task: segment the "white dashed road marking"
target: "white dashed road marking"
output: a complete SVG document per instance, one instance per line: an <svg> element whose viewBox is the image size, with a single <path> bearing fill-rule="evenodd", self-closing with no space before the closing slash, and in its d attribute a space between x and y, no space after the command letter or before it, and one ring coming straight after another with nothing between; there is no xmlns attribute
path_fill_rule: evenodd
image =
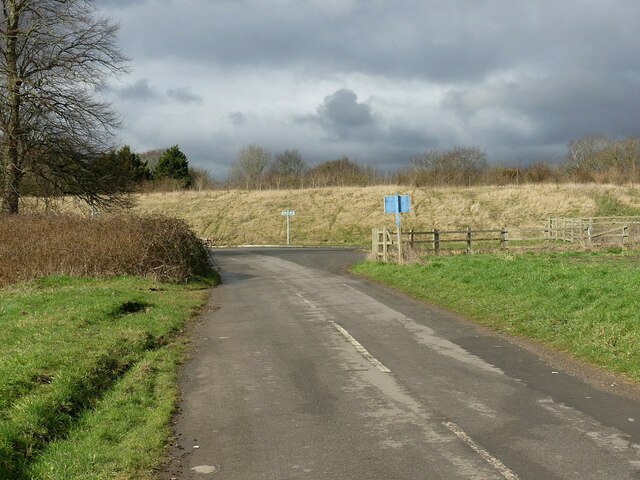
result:
<svg viewBox="0 0 640 480"><path fill-rule="evenodd" d="M328 322L335 328L354 346L356 350L360 353L371 363L378 368L381 372L386 373L391 373L391 371L377 359L357 341L354 337L350 335L348 331L342 327L332 320Z"/></svg>
<svg viewBox="0 0 640 480"><path fill-rule="evenodd" d="M447 421L442 424L449 430L457 436L501 474L506 480L517 480L520 478L498 459L494 457L472 439L456 424L450 421Z"/></svg>
<svg viewBox="0 0 640 480"><path fill-rule="evenodd" d="M346 338L355 348L362 355L372 364L384 373L391 373L391 371L377 359L345 329L334 321L330 319L327 321ZM295 292L293 293L313 311L317 311L318 309L314 303L310 301L299 292Z"/></svg>

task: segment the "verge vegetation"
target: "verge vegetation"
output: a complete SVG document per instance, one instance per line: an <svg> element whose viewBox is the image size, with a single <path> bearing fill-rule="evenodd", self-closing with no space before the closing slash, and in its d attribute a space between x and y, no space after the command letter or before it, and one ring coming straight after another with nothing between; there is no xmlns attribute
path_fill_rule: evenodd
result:
<svg viewBox="0 0 640 480"><path fill-rule="evenodd" d="M16 480L37 479L150 479L162 458L169 432L169 420L176 402L176 373L183 341L178 334L186 321L206 302L206 288L218 280L210 272L208 252L182 220L128 217L96 218L9 216L0 219L0 293L0 373L0 478Z"/></svg>
<svg viewBox="0 0 640 480"><path fill-rule="evenodd" d="M202 305L206 295L201 285L159 284L150 280L125 277L106 279L80 279L69 277L49 277L0 290L0 340L3 346L0 357L0 479L75 479L148 478L162 456L169 432L168 422L176 400L175 374L179 357L174 338L186 319Z"/></svg>
<svg viewBox="0 0 640 480"><path fill-rule="evenodd" d="M437 257L423 264L398 265L369 262L354 266L354 272L399 289L411 295L464 315L473 320L503 332L539 340L576 357L640 382L640 325L637 320L640 302L637 292L640 276L637 266L640 252L611 249L607 252L590 253L534 254L513 255L491 254Z"/></svg>
<svg viewBox="0 0 640 480"><path fill-rule="evenodd" d="M85 218L73 216L22 216L0 216L0 286L53 274L102 277L117 275L136 275L163 281L185 282L194 276L206 276L209 271L208 255L204 246L183 221L158 216L152 217L119 216L111 217Z"/></svg>

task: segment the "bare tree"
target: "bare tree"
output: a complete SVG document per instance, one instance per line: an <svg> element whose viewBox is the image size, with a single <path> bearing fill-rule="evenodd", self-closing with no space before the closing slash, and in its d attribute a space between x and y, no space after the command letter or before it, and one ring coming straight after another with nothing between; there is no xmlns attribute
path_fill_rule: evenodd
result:
<svg viewBox="0 0 640 480"><path fill-rule="evenodd" d="M453 150L449 151L446 157L448 165L455 179L454 183L461 185L465 185L470 186L478 181L483 172L487 169L488 165L486 152L477 147L455 147Z"/></svg>
<svg viewBox="0 0 640 480"><path fill-rule="evenodd" d="M95 183L90 175L85 177L84 173L90 171L92 162L112 146L112 130L117 124L117 119L109 104L96 99L95 92L101 87L108 76L126 72L125 59L116 45L117 25L98 16L92 0L3 0L0 15L0 132L2 136L2 149L0 161L0 212L17 213L20 194L20 180L27 171L48 181L65 178L64 182L76 182L73 189L88 194L94 200L101 201L106 186Z"/></svg>
<svg viewBox="0 0 640 480"><path fill-rule="evenodd" d="M230 177L230 182L236 186L248 189L253 188L262 189L266 173L271 162L271 153L265 148L252 144L240 150L236 159L231 166Z"/></svg>
<svg viewBox="0 0 640 480"><path fill-rule="evenodd" d="M635 188L635 183L638 177L638 167L640 163L640 138L630 138L626 140L628 156L627 154L624 171L626 172L625 178L629 181L631 188Z"/></svg>
<svg viewBox="0 0 640 480"><path fill-rule="evenodd" d="M201 167L189 167L189 174L191 178L191 187L199 192L203 190L209 190L213 189L216 185L216 183L208 169Z"/></svg>
<svg viewBox="0 0 640 480"><path fill-rule="evenodd" d="M320 187L335 186L365 186L379 183L379 177L375 169L369 166L364 166L351 160L345 155L339 159L326 161L315 166L307 172L307 176L311 185L316 188Z"/></svg>
<svg viewBox="0 0 640 480"><path fill-rule="evenodd" d="M626 138L612 143L601 155L609 168L608 180L620 183L628 182L631 188L635 188L635 184L638 173L638 163L640 160L640 140L636 138Z"/></svg>
<svg viewBox="0 0 640 480"><path fill-rule="evenodd" d="M413 158L411 162L415 184L419 186L428 184L439 185L465 185L470 186L478 181L482 173L486 170L488 166L486 152L476 147L456 147L447 151L433 150L425 152Z"/></svg>
<svg viewBox="0 0 640 480"><path fill-rule="evenodd" d="M604 165L605 157L601 154L611 147L611 140L605 136L592 134L570 142L567 147L566 165L570 173L573 175L576 182L583 180L592 181L592 173L596 171L601 171L605 169L606 165Z"/></svg>
<svg viewBox="0 0 640 480"><path fill-rule="evenodd" d="M269 169L267 175L270 181L275 184L278 189L282 186L289 188L298 188L302 186L304 177L307 167L305 162L298 150L291 150L287 149L276 155L274 160Z"/></svg>

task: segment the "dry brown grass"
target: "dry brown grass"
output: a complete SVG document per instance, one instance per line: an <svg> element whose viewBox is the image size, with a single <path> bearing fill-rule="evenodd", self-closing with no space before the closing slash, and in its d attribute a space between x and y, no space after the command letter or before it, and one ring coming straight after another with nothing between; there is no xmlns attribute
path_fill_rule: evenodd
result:
<svg viewBox="0 0 640 480"><path fill-rule="evenodd" d="M403 216L403 228L424 229L450 229L470 226L474 228L494 228L507 227L514 236L527 229L543 231L545 218L552 216L588 216L600 213L599 199L609 196L628 208L640 208L640 196L631 188L605 185L554 185L456 188L418 188L398 186L350 187L282 191L215 191L156 193L139 196L135 212L168 215L183 219L201 236L208 237L215 243L221 245L256 244L283 244L286 237L286 223L280 212L287 207L297 211L292 220L292 242L299 244L365 244L369 241L371 228L394 227L394 217L383 213L383 196L397 192L412 195L412 213Z"/></svg>
<svg viewBox="0 0 640 480"><path fill-rule="evenodd" d="M412 195L412 212L403 216L403 228L418 230L471 228L478 229L508 228L511 238L539 236L544 228L546 219L551 216L567 217L625 214L640 215L640 190L620 186L596 184L535 184L519 186L499 186L420 188L402 186L334 187L318 189L245 191L231 190L162 192L137 195L133 213L171 216L185 220L199 236L209 238L216 245L283 244L286 238L286 222L280 211L291 207L297 212L292 221L292 244L346 244L363 245L368 244L372 228L394 227L394 216L383 214L383 196L398 192ZM53 207L60 211L87 214L88 208L68 200ZM41 211L43 206L27 199L25 209ZM611 206L616 207L618 211L609 211Z"/></svg>
<svg viewBox="0 0 640 480"><path fill-rule="evenodd" d="M185 281L194 276L208 274L208 252L184 221L160 217L117 216L92 218L61 215L21 215L0 217L0 285L56 274L100 277L126 274L150 277L161 281Z"/></svg>

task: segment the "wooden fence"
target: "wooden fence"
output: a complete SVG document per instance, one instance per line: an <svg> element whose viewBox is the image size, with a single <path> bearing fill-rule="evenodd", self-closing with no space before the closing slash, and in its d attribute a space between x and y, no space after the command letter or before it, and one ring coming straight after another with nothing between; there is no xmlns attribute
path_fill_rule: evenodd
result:
<svg viewBox="0 0 640 480"><path fill-rule="evenodd" d="M623 246L629 244L631 239L636 244L640 238L635 238L640 230L640 217L598 217L576 218L563 218L553 217L548 219L544 237L551 240L573 243L577 242L589 245L606 245L615 244ZM635 233L632 238L630 233Z"/></svg>
<svg viewBox="0 0 640 480"><path fill-rule="evenodd" d="M445 251L461 251L467 253L473 253L475 245L485 249L492 248L508 249L509 243L508 231L504 228L487 230L473 230L469 227L464 230L442 230L416 231L412 230L402 231L400 236L403 246L409 246L410 251L416 251L420 253L437 255ZM381 259L385 262L392 258L398 258L397 231L385 228L372 230L372 253L375 258Z"/></svg>
<svg viewBox="0 0 640 480"><path fill-rule="evenodd" d="M640 244L640 217L597 217L569 218L553 217L547 219L545 226L521 228L516 228L511 234L505 229L473 230L469 228L461 230L429 230L425 231L409 230L401 232L402 251L415 252L419 255L430 254L436 255L447 252L462 253L472 253L476 251L514 250L521 251L528 251L564 249L574 249L578 247L619 246L626 247ZM385 228L372 230L372 253L375 258L387 261L398 259L397 231ZM403 260L408 256L404 253L399 260Z"/></svg>

